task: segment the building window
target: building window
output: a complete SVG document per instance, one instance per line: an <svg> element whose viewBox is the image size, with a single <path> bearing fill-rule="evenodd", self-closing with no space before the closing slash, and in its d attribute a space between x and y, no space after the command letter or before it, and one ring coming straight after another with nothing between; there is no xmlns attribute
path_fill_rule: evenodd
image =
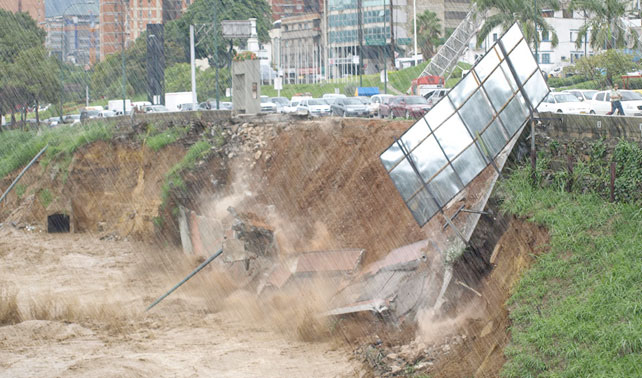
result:
<svg viewBox="0 0 642 378"><path fill-rule="evenodd" d="M573 17L573 12L569 9L563 9L563 18L568 19L574 18Z"/></svg>
<svg viewBox="0 0 642 378"><path fill-rule="evenodd" d="M550 18L554 17L554 11L552 10L542 10L542 16L546 18Z"/></svg>
<svg viewBox="0 0 642 378"><path fill-rule="evenodd" d="M548 53L542 53L542 64L550 64L550 54Z"/></svg>
<svg viewBox="0 0 642 378"><path fill-rule="evenodd" d="M550 42L550 33L547 31L542 31L542 42Z"/></svg>
<svg viewBox="0 0 642 378"><path fill-rule="evenodd" d="M498 34L497 33L493 33L493 42L496 42L498 38Z"/></svg>

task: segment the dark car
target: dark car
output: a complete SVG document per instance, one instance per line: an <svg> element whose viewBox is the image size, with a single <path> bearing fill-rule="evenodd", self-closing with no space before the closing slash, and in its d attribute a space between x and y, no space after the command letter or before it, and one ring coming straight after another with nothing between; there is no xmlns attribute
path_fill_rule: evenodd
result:
<svg viewBox="0 0 642 378"><path fill-rule="evenodd" d="M390 106L390 110L388 113L389 118L399 117L412 118L417 119L423 116L430 108L427 100L421 96L398 96L391 101Z"/></svg>
<svg viewBox="0 0 642 378"><path fill-rule="evenodd" d="M89 119L98 118L100 112L99 110L83 109L80 114L80 120L81 122L86 120Z"/></svg>
<svg viewBox="0 0 642 378"><path fill-rule="evenodd" d="M331 107L331 111L333 115L346 117L350 116L355 117L367 117L369 114L369 110L367 106L363 102L356 98L352 97L345 98L338 98L332 103Z"/></svg>
<svg viewBox="0 0 642 378"><path fill-rule="evenodd" d="M379 106L378 114L380 118L392 118L390 110L391 103L399 96L392 96L390 97L385 97L381 99L381 102Z"/></svg>

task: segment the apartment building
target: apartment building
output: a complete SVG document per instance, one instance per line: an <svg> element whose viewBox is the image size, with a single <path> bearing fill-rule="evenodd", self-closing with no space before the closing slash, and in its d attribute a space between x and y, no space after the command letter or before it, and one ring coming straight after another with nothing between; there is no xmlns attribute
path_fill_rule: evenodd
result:
<svg viewBox="0 0 642 378"><path fill-rule="evenodd" d="M10 11L14 13L21 12L26 12L39 24L44 22L46 17L45 10L45 0L2 0L0 3L0 8Z"/></svg>
<svg viewBox="0 0 642 378"><path fill-rule="evenodd" d="M148 24L160 24L178 18L194 0L100 0L100 54L101 60L111 54L121 51L123 46L127 46L145 32Z"/></svg>
<svg viewBox="0 0 642 378"><path fill-rule="evenodd" d="M45 42L45 46L50 53L58 58L63 57L64 61L70 63L83 66L90 66L97 62L100 55L100 45L98 16L93 14L81 14L75 15L71 15L61 16L47 17L43 25L47 33Z"/></svg>

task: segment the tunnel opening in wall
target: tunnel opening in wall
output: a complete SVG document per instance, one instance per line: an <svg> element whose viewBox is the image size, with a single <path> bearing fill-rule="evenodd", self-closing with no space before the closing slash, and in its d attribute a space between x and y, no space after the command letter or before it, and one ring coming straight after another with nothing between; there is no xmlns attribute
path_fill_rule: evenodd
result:
<svg viewBox="0 0 642 378"><path fill-rule="evenodd" d="M48 215L47 220L47 231L50 233L66 233L70 232L70 216L65 214L59 213Z"/></svg>

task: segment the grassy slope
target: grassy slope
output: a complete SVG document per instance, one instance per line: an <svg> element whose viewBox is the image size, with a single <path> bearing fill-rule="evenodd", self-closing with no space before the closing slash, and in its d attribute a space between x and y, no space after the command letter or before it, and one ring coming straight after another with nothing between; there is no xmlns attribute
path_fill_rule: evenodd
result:
<svg viewBox="0 0 642 378"><path fill-rule="evenodd" d="M509 302L512 322L512 342L506 350L508 360L502 374L508 377L552 376L559 377L642 377L642 211L639 205L608 203L594 194L571 194L553 189L532 188L528 183L528 172L522 169L517 171L500 187L505 197L504 209L547 226L551 235L551 249L549 253L539 256L535 264L524 276L515 289Z"/></svg>
<svg viewBox="0 0 642 378"><path fill-rule="evenodd" d="M81 146L99 140L108 140L112 138L114 126L108 122L93 122L86 125L62 125L52 129L44 128L40 132L32 131L11 130L0 133L0 177L3 177L15 170L27 164L45 145L49 144L48 150L41 160L41 164L47 164L54 159L69 160L76 149Z"/></svg>

